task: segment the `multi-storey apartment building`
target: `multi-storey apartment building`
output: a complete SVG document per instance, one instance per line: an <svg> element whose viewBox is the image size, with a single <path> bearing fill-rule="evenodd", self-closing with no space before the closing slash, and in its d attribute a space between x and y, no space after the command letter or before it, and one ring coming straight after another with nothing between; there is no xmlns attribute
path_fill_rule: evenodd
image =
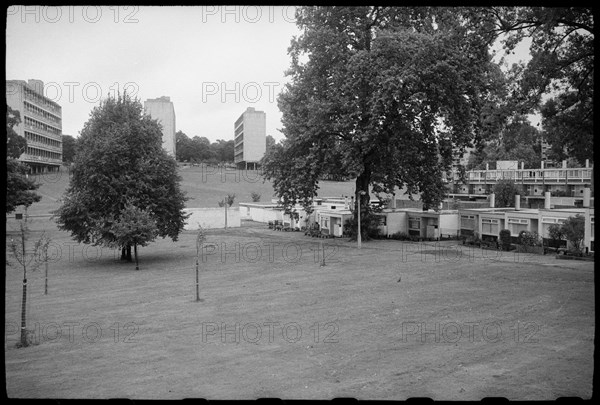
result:
<svg viewBox="0 0 600 405"><path fill-rule="evenodd" d="M40 80L29 79L27 83L23 80L6 80L6 93L7 105L20 113L21 122L13 128L18 135L24 137L27 141L27 149L18 159L30 166L31 173L38 173L58 170L62 162L62 110L61 106L44 95L44 83Z"/></svg>
<svg viewBox="0 0 600 405"><path fill-rule="evenodd" d="M236 121L234 125L234 162L238 167L248 169L249 163L252 168L256 169L259 162L265 154L266 150L266 114L262 111L257 111L250 106Z"/></svg>
<svg viewBox="0 0 600 405"><path fill-rule="evenodd" d="M500 180L510 180L519 185L526 196L542 196L546 192L550 192L554 195L558 196L582 198L586 185L590 185L593 193L593 166L588 160L583 167L567 167L567 161L563 161L560 167L547 168L542 160L539 169L524 169L523 163L515 162L508 166L498 166L494 169L478 170L467 171L465 179L461 179L458 173L454 172L451 178L446 178L450 196L455 197L466 196L471 197L484 196L492 192L494 185Z"/></svg>
<svg viewBox="0 0 600 405"><path fill-rule="evenodd" d="M176 157L176 122L174 106L169 97L164 96L159 98L146 100L144 106L146 114L150 115L153 119L157 119L162 126L163 142L163 147L171 156Z"/></svg>

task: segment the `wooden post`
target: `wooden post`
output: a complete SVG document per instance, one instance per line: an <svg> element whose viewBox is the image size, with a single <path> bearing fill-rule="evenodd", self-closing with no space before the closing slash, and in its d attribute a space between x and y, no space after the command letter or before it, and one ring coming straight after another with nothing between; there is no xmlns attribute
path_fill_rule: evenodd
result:
<svg viewBox="0 0 600 405"><path fill-rule="evenodd" d="M48 266L47 255L46 253L45 260L45 293L43 294L47 295L48 293Z"/></svg>
<svg viewBox="0 0 600 405"><path fill-rule="evenodd" d="M198 257L197 255L196 262L196 301L200 301L199 292L199 262Z"/></svg>
<svg viewBox="0 0 600 405"><path fill-rule="evenodd" d="M21 345L25 348L28 344L27 340L26 319L26 305L27 287L26 270L25 233L25 229L23 223L21 223L22 254L23 276L23 284L22 301L21 324Z"/></svg>

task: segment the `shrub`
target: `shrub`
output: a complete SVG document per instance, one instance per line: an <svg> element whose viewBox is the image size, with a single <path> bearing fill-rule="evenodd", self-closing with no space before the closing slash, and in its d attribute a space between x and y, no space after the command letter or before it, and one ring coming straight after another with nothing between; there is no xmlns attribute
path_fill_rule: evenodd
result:
<svg viewBox="0 0 600 405"><path fill-rule="evenodd" d="M398 240L407 240L409 239L409 235L407 233L403 232L397 232L391 235L392 240L393 239Z"/></svg>
<svg viewBox="0 0 600 405"><path fill-rule="evenodd" d="M252 202L259 202L262 195L256 192L251 192L251 198Z"/></svg>
<svg viewBox="0 0 600 405"><path fill-rule="evenodd" d="M561 246L561 241L566 239L561 224L553 224L549 226L548 231L549 236L550 240L549 246L551 247L558 248Z"/></svg>
<svg viewBox="0 0 600 405"><path fill-rule="evenodd" d="M585 220L584 215L578 214L575 216L570 217L562 224L561 229L564 236L571 244L572 249L575 254L581 254L582 252L584 235L585 233Z"/></svg>
<svg viewBox="0 0 600 405"><path fill-rule="evenodd" d="M537 232L533 231L532 232L526 231L521 231L519 234L519 241L525 251L530 251L533 247L542 246L542 241L540 237Z"/></svg>
<svg viewBox="0 0 600 405"><path fill-rule="evenodd" d="M511 234L510 230L506 229L502 229L499 234L500 243L501 249L505 251L509 251L510 250L511 240Z"/></svg>

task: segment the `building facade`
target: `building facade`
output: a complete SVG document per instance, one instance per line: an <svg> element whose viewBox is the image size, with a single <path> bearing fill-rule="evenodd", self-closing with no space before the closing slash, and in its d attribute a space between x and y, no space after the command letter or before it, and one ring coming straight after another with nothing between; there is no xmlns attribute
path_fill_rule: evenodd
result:
<svg viewBox="0 0 600 405"><path fill-rule="evenodd" d="M176 157L176 120L174 106L169 97L164 96L154 99L149 99L145 101L144 106L145 112L162 125L163 143L163 149L167 151L171 156Z"/></svg>
<svg viewBox="0 0 600 405"><path fill-rule="evenodd" d="M491 193L496 183L501 180L511 180L522 188L524 195L532 197L541 197L546 192L551 192L553 196L578 198L582 199L585 187L590 184L593 194L593 167L588 160L584 167L567 167L567 162L563 161L561 167L546 168L542 160L539 169L524 169L523 164L518 162L505 161L506 165L497 165L496 169L478 170L473 170L466 172L466 177L462 180L456 170L450 178L445 178L448 188L449 196L457 198L463 197L468 198L484 197Z"/></svg>
<svg viewBox="0 0 600 405"><path fill-rule="evenodd" d="M27 164L32 174L59 170L62 163L62 109L59 104L44 96L44 83L40 80L31 79L26 82L22 80L6 80L6 95L7 105L20 113L21 122L13 128L18 135L24 137L27 141L27 149L18 159Z"/></svg>
<svg viewBox="0 0 600 405"><path fill-rule="evenodd" d="M266 113L262 111L257 111L250 106L236 121L234 125L234 162L238 167L248 169L248 165L252 168L256 169L259 162L265 154L266 150Z"/></svg>

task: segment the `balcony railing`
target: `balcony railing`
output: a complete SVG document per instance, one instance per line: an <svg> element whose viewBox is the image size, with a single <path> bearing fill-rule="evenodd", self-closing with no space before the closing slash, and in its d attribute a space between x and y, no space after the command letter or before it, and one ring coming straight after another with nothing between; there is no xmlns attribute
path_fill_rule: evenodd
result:
<svg viewBox="0 0 600 405"><path fill-rule="evenodd" d="M60 159L56 159L52 158L33 155L27 154L22 154L19 159L20 160L26 162L34 162L45 163L62 164L62 160Z"/></svg>
<svg viewBox="0 0 600 405"><path fill-rule="evenodd" d="M466 180L469 182L482 182L489 183L496 182L500 180L511 180L516 182L535 183L540 183L544 182L553 183L586 183L592 181L593 168L577 168L557 169L554 168L550 169L531 169L495 170L477 170L466 172ZM451 176L455 182L460 180L458 173L454 172Z"/></svg>

